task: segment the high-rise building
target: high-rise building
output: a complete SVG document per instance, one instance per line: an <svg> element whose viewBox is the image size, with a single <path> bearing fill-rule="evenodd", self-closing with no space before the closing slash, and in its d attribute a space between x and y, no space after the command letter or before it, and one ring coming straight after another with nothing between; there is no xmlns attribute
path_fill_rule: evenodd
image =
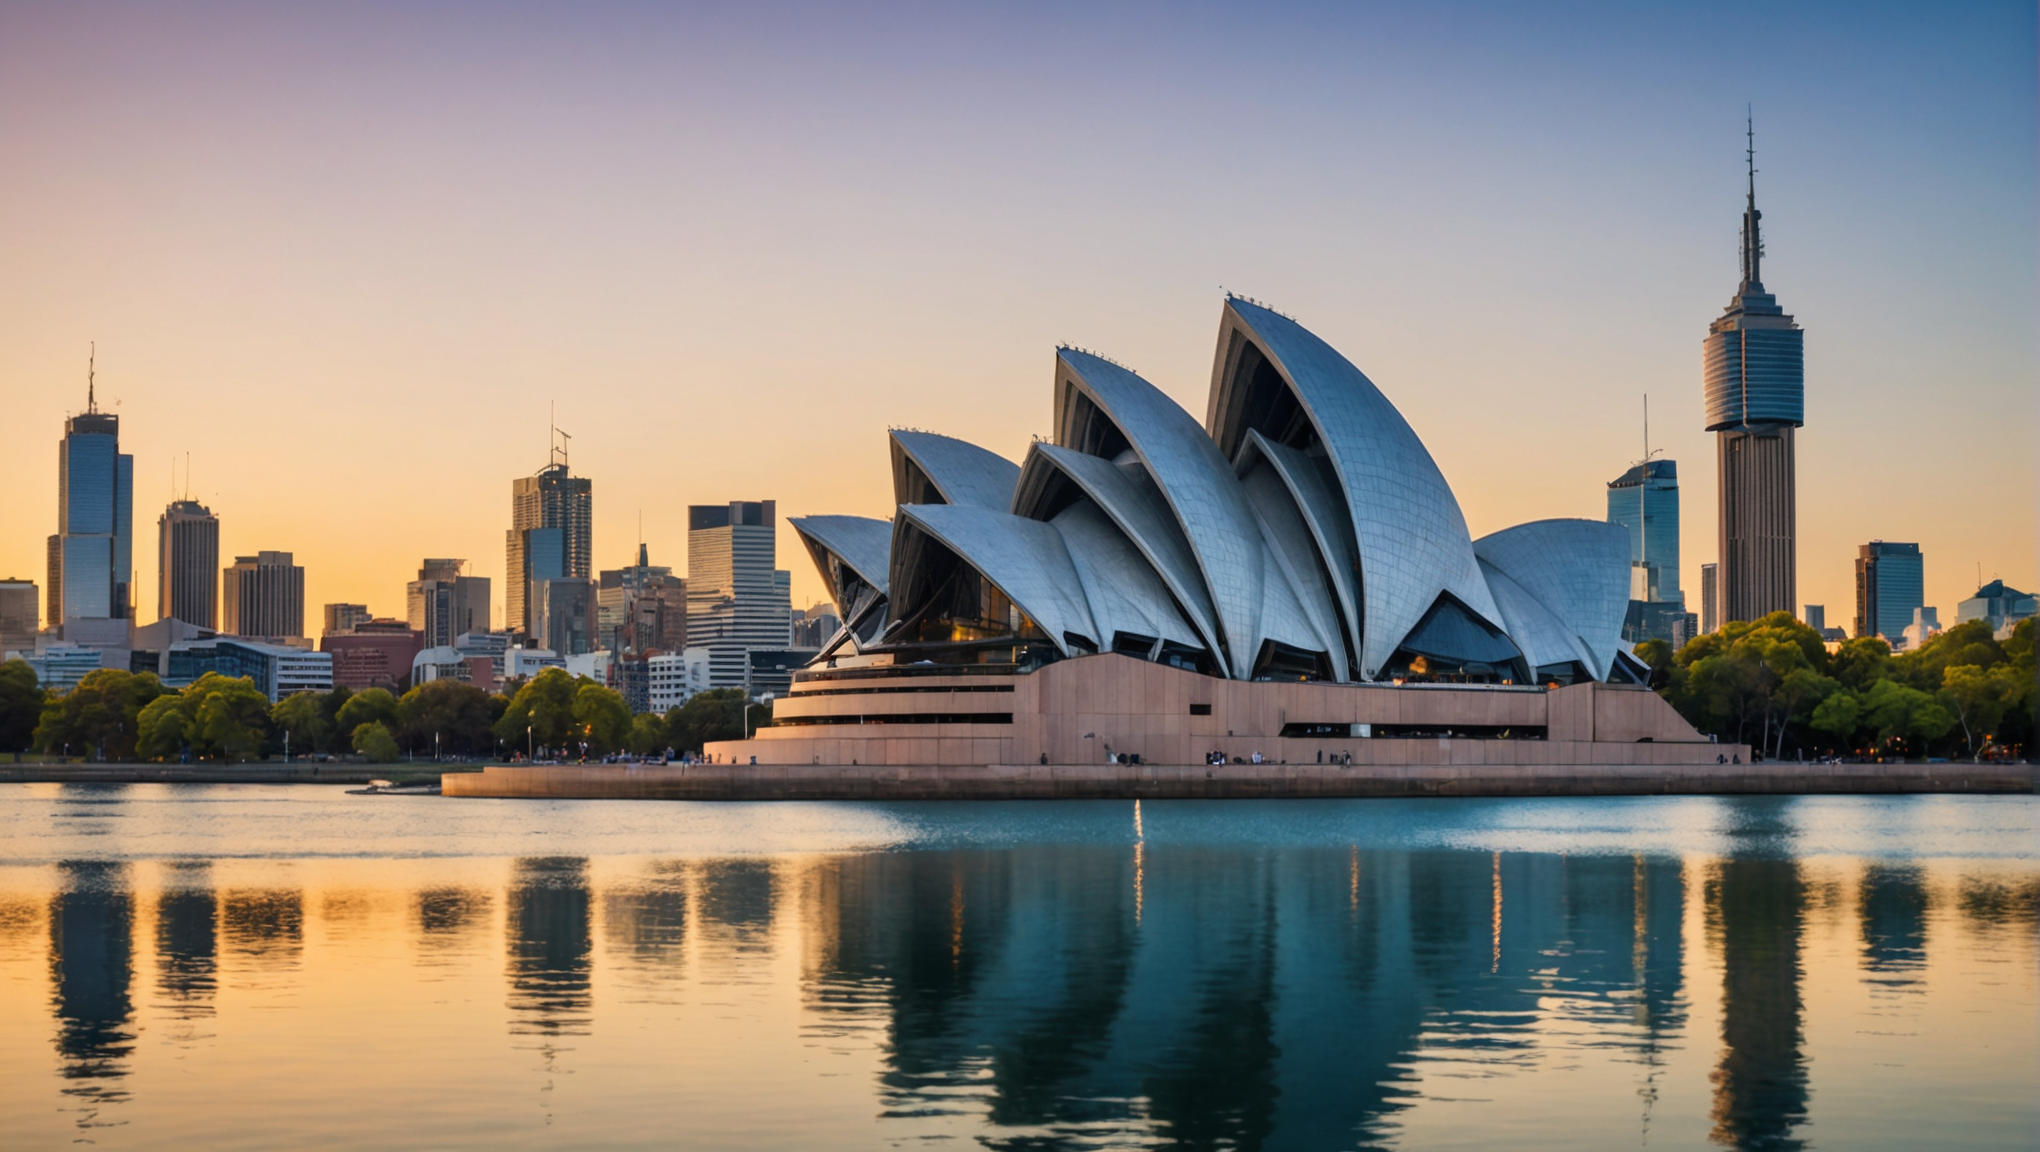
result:
<svg viewBox="0 0 2040 1152"><path fill-rule="evenodd" d="M1719 587L1718 575L1719 569L1715 562L1701 565L1701 595L1702 599L1700 629L1701 634L1711 634L1718 629L1720 621L1718 605Z"/></svg>
<svg viewBox="0 0 2040 1152"><path fill-rule="evenodd" d="M597 592L599 644L614 652L678 651L686 647L686 581L672 575L670 567L649 565L647 545L640 542L636 565L600 572Z"/></svg>
<svg viewBox="0 0 2040 1152"><path fill-rule="evenodd" d="M181 499L170 504L159 519L159 619L176 619L207 629L217 628L219 573L219 525L217 517L200 502Z"/></svg>
<svg viewBox="0 0 2040 1152"><path fill-rule="evenodd" d="M1886 542L1879 540L1860 546L1855 568L1856 582L1856 612L1853 633L1859 637L1877 635L1895 644L1902 640L1906 627L1912 623L1914 610L1923 606L1923 556L1917 543Z"/></svg>
<svg viewBox="0 0 2040 1152"><path fill-rule="evenodd" d="M512 524L506 536L506 629L513 633L532 635L536 610L532 602L532 586L540 580L589 578L591 574L592 481L570 475L564 449L554 448L552 462L534 475L512 479Z"/></svg>
<svg viewBox="0 0 2040 1152"><path fill-rule="evenodd" d="M327 634L343 634L353 631L359 624L373 619L373 615L365 604L329 603L323 606L323 632Z"/></svg>
<svg viewBox="0 0 2040 1152"><path fill-rule="evenodd" d="M119 451L119 416L96 409L96 381L88 369L88 410L69 418L59 448L59 500L57 533L48 539L47 624L53 628L65 627L68 621L84 621L76 638L67 630L64 638L125 646L133 618L132 573L132 456Z"/></svg>
<svg viewBox="0 0 2040 1152"><path fill-rule="evenodd" d="M689 507L686 644L709 650L711 688L747 687L750 649L786 649L790 636L791 610L787 590L776 571L776 510L774 500Z"/></svg>
<svg viewBox="0 0 2040 1152"><path fill-rule="evenodd" d="M303 637L304 569L294 564L293 553L280 551L261 551L252 556L237 556L234 564L224 570L223 595L223 627L218 631L227 635L281 639Z"/></svg>
<svg viewBox="0 0 2040 1152"><path fill-rule="evenodd" d="M1804 606L1801 618L1803 623L1817 633L1824 633L1826 628L1825 621L1825 610L1824 605L1816 604L1808 604Z"/></svg>
<svg viewBox="0 0 2040 1152"><path fill-rule="evenodd" d="M531 587L531 634L542 645L563 658L585 655L598 649L598 627L594 581L583 578L533 580Z"/></svg>
<svg viewBox="0 0 2040 1152"><path fill-rule="evenodd" d="M465 559L428 559L423 560L418 579L407 584L407 614L410 627L422 633L426 648L450 647L462 633L487 632L490 621L490 582L487 578L462 575Z"/></svg>
<svg viewBox="0 0 2040 1152"><path fill-rule="evenodd" d="M0 659L13 652L31 653L35 650L39 607L37 586L31 580L8 579L0 581Z"/></svg>
<svg viewBox="0 0 2040 1152"><path fill-rule="evenodd" d="M1742 229L1741 284L1723 316L1713 322L1704 344L1706 429L1716 432L1719 494L1719 581L1717 610L1724 621L1753 620L1774 611L1791 611L1796 603L1796 489L1795 430L1804 423L1803 331L1764 288L1759 269L1764 251L1755 199L1752 132L1749 156L1749 185Z"/></svg>
<svg viewBox="0 0 2040 1152"><path fill-rule="evenodd" d="M1631 575L1630 605L1624 623L1624 640L1633 644L1650 638L1675 642L1675 628L1687 614L1679 580L1679 493L1675 460L1651 460L1634 466L1607 486L1607 521L1628 527L1630 539Z"/></svg>

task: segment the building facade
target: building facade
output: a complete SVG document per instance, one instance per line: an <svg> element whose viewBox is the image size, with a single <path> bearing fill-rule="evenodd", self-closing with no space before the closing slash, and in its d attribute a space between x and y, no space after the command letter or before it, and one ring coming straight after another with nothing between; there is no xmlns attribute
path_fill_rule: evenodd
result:
<svg viewBox="0 0 2040 1152"><path fill-rule="evenodd" d="M0 659L5 659L7 653L32 653L36 646L40 605L37 585L32 581L8 579L0 581Z"/></svg>
<svg viewBox="0 0 2040 1152"><path fill-rule="evenodd" d="M670 567L649 565L647 546L640 542L636 565L600 572L597 595L599 644L615 652L679 651L686 647L686 581L674 576Z"/></svg>
<svg viewBox="0 0 2040 1152"><path fill-rule="evenodd" d="M304 636L304 569L294 563L293 552L261 551L253 556L237 556L234 564L224 570L222 634L246 637L295 638Z"/></svg>
<svg viewBox="0 0 2040 1152"><path fill-rule="evenodd" d="M1857 637L1880 636L1895 645L1901 642L1906 628L1912 623L1915 610L1923 606L1923 556L1917 543L1873 541L1860 547L1855 567L1856 603L1854 633Z"/></svg>
<svg viewBox="0 0 2040 1152"><path fill-rule="evenodd" d="M1995 634L2020 620L2034 616L2040 609L2033 594L2020 591L2007 585L2001 580L1995 580L1977 589L1976 595L1957 603L1957 623L1964 623L1976 620L1985 620Z"/></svg>
<svg viewBox="0 0 2040 1152"><path fill-rule="evenodd" d="M332 656L328 653L237 638L222 637L215 642L215 670L230 678L248 677L273 704L299 692L328 692L334 687Z"/></svg>
<svg viewBox="0 0 2040 1152"><path fill-rule="evenodd" d="M413 660L424 645L422 636L405 622L393 619L356 621L347 631L329 631L320 638L320 650L331 656L333 684L357 691L372 687L380 687L399 693L411 686L409 678Z"/></svg>
<svg viewBox="0 0 2040 1152"><path fill-rule="evenodd" d="M373 614L365 604L329 603L322 608L323 634L351 632L358 624L374 619Z"/></svg>
<svg viewBox="0 0 2040 1152"><path fill-rule="evenodd" d="M1720 565L1717 610L1722 621L1753 620L1774 611L1792 611L1796 605L1796 431L1804 422L1803 330L1761 283L1761 214L1755 205L1752 143L1749 185L1742 229L1742 281L1723 316L1713 322L1703 346L1706 428L1716 433L1719 495L1718 560Z"/></svg>
<svg viewBox="0 0 2040 1152"><path fill-rule="evenodd" d="M132 506L133 456L119 452L119 416L97 410L95 385L88 379L88 410L68 419L59 448L58 529L48 540L47 624L62 629L68 620L86 621L90 641L125 643L125 628L133 619Z"/></svg>
<svg viewBox="0 0 2040 1152"><path fill-rule="evenodd" d="M540 610L532 603L533 587L538 581L556 579L588 579L591 575L592 537L592 481L571 476L564 454L556 451L554 462L532 476L518 477L512 481L512 523L506 537L506 629L515 634L534 635L533 623Z"/></svg>
<svg viewBox="0 0 2040 1152"><path fill-rule="evenodd" d="M791 608L786 587L776 568L776 504L769 500L689 507L686 644L709 650L711 688L747 688L750 669L747 653L753 649L785 650L790 640Z"/></svg>
<svg viewBox="0 0 2040 1152"><path fill-rule="evenodd" d="M451 647L457 637L465 633L489 631L491 584L488 578L463 575L465 559L428 559L422 562L418 579L406 584L407 616L410 626L421 633L428 647Z"/></svg>
<svg viewBox="0 0 2040 1152"><path fill-rule="evenodd" d="M207 629L219 628L219 523L217 517L200 502L181 499L170 504L159 519L159 568L158 619L175 619Z"/></svg>
<svg viewBox="0 0 2040 1152"><path fill-rule="evenodd" d="M587 654L597 649L596 589L593 582L585 578L564 578L532 581L530 635L543 646L565 658Z"/></svg>
<svg viewBox="0 0 2040 1152"><path fill-rule="evenodd" d="M648 710L661 715L683 704L694 695L709 688L709 654L706 649L696 648L677 652L668 652L651 655L645 662Z"/></svg>
<svg viewBox="0 0 2040 1152"><path fill-rule="evenodd" d="M1700 634L1712 634L1719 626L1719 565L1714 563L1701 564L1701 591Z"/></svg>
<svg viewBox="0 0 2040 1152"><path fill-rule="evenodd" d="M1623 639L1631 644L1654 638L1677 645L1687 632L1685 597L1680 586L1680 513L1676 461L1655 459L1635 466L1607 485L1607 522L1625 526L1630 536L1630 602L1624 625Z"/></svg>

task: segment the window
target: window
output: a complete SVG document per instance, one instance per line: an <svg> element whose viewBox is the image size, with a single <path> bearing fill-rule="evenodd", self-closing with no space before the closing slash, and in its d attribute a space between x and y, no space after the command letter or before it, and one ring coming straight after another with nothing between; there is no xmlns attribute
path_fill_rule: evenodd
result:
<svg viewBox="0 0 2040 1152"><path fill-rule="evenodd" d="M1193 703L1189 705L1189 714L1195 716L1208 716L1212 714L1212 705L1208 703Z"/></svg>

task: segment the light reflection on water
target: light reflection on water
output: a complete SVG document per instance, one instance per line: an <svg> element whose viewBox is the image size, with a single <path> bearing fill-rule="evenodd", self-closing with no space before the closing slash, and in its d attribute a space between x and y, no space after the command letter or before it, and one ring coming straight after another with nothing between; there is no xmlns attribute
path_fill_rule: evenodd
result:
<svg viewBox="0 0 2040 1152"><path fill-rule="evenodd" d="M349 1146L884 1147L970 1140L991 1148L1724 1147L2011 1147L2033 1143L2040 865L2034 798L1967 798L922 805L527 804L346 796L335 788L13 786L0 792L0 1117L8 1146Z"/></svg>

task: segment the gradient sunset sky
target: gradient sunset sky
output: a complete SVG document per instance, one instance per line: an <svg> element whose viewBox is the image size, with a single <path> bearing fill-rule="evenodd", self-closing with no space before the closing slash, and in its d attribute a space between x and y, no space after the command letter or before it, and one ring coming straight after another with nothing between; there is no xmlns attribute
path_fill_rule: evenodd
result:
<svg viewBox="0 0 2040 1152"><path fill-rule="evenodd" d="M499 624L510 480L546 463L548 404L594 485L596 566L630 563L641 523L654 561L685 571L685 504L775 498L782 513L890 514L887 425L945 431L1017 459L1050 421L1053 345L1074 342L1132 365L1202 418L1223 286L1281 308L1342 350L1398 405L1439 461L1476 536L1526 519L1605 515L1605 484L1641 455L1646 391L1652 444L1679 462L1684 492L1683 581L1696 608L1700 565L1716 558L1713 441L1701 428L1700 341L1736 287L1746 104L1755 109L1766 284L1807 329L1807 423L1799 441L1799 596L1848 626L1856 544L1917 539L1944 623L1983 576L2035 588L2035 11L2032 3L1595 5L532 5L492 4L0 4L0 419L9 433L0 574L43 581L62 419L83 407L88 342L136 465L137 615L156 619L156 516L184 482L220 516L222 555L289 549L307 569L307 631L326 601L357 601L394 616L422 556L461 556L494 581ZM781 530L797 607L821 594L806 554Z"/></svg>

